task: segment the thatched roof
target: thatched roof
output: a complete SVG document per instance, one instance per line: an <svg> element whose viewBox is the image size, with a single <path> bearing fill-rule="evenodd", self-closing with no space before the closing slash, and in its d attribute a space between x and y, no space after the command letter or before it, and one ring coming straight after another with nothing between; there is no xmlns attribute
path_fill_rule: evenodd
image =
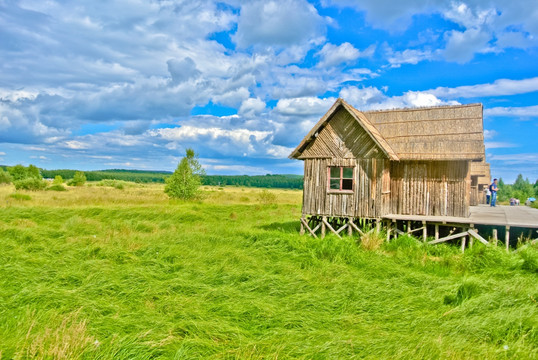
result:
<svg viewBox="0 0 538 360"><path fill-rule="evenodd" d="M367 131L387 156L390 160L474 160L479 161L484 160L484 147L482 113L482 104L477 104L406 109L401 109L361 112L348 104L343 99L338 99L331 108L319 121L294 151L290 154L290 158L298 158L309 143L314 140L316 135L330 120L332 115L343 107L353 115L359 125Z"/></svg>

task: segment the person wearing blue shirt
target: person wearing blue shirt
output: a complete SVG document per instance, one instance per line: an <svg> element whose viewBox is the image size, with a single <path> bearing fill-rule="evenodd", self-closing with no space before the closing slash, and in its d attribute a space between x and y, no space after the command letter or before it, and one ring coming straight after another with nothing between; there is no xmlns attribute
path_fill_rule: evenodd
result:
<svg viewBox="0 0 538 360"><path fill-rule="evenodd" d="M489 189L491 193L491 198L490 205L491 207L495 207L496 205L497 194L498 188L497 183L497 179L494 179L493 183L489 186Z"/></svg>

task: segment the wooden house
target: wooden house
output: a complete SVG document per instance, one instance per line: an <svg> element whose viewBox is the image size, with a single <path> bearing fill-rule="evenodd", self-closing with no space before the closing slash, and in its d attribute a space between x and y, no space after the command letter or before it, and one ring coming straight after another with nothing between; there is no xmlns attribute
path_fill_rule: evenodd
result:
<svg viewBox="0 0 538 360"><path fill-rule="evenodd" d="M304 160L303 217L358 219L379 219L388 214L468 217L471 200L471 163L484 161L484 141L483 137L482 104L477 104L361 112L339 98L290 155L290 158Z"/></svg>

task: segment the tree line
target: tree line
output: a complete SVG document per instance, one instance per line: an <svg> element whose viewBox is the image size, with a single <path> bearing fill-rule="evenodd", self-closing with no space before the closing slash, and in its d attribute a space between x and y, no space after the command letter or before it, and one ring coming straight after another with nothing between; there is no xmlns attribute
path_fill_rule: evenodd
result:
<svg viewBox="0 0 538 360"><path fill-rule="evenodd" d="M252 176L244 175L211 175L201 174L200 179L202 185L221 186L239 186L265 188L303 189L303 177L300 175L256 175ZM87 181L118 180L140 183L165 183L166 179L172 175L172 172L157 171L110 169L111 170L84 171ZM66 169L58 169L52 170L40 169L32 165L28 166L34 174L40 174L42 178L54 179L57 175L66 180L73 179L78 170ZM27 168L17 164L15 167L0 166L1 169L9 173L8 168L16 168L20 171L20 167Z"/></svg>

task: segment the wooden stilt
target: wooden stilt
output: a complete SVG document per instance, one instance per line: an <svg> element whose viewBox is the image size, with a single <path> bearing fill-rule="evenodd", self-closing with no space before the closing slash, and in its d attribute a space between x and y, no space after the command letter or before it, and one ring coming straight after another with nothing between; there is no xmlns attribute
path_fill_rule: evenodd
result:
<svg viewBox="0 0 538 360"><path fill-rule="evenodd" d="M423 242L426 242L427 240L427 226L426 221L424 221L422 222L423 226Z"/></svg>
<svg viewBox="0 0 538 360"><path fill-rule="evenodd" d="M381 219L377 219L375 220L376 224L376 233L379 234L381 230Z"/></svg>
<svg viewBox="0 0 538 360"><path fill-rule="evenodd" d="M506 234L505 238L506 242L506 251L509 251L510 249L510 226L507 226L506 229Z"/></svg>
<svg viewBox="0 0 538 360"><path fill-rule="evenodd" d="M461 249L462 253L465 251L466 240L466 236L463 236L462 239Z"/></svg>
<svg viewBox="0 0 538 360"><path fill-rule="evenodd" d="M498 237L497 230L495 227L492 231L492 235L494 242L495 246L499 245L498 244Z"/></svg>
<svg viewBox="0 0 538 360"><path fill-rule="evenodd" d="M322 217L321 230L321 238L324 238L326 234L326 217L324 216Z"/></svg>
<svg viewBox="0 0 538 360"><path fill-rule="evenodd" d="M391 231L391 227L392 223L389 221L388 220L386 224L387 238L387 242L390 242Z"/></svg>
<svg viewBox="0 0 538 360"><path fill-rule="evenodd" d="M472 248L473 246L473 239L475 239L471 236L469 236L469 248ZM472 229L473 230L474 225L472 224L470 224L470 229L468 231L469 233Z"/></svg>
<svg viewBox="0 0 538 360"><path fill-rule="evenodd" d="M406 230L409 235L411 232L411 221L408 220L407 223L407 228Z"/></svg>
<svg viewBox="0 0 538 360"><path fill-rule="evenodd" d="M438 240L439 238L439 224L435 224L435 240Z"/></svg>
<svg viewBox="0 0 538 360"><path fill-rule="evenodd" d="M352 236L353 232L353 227L352 229L351 223L353 222L353 218L349 217L351 218L348 218L348 225L347 223L348 227L347 226L348 230L348 236Z"/></svg>

